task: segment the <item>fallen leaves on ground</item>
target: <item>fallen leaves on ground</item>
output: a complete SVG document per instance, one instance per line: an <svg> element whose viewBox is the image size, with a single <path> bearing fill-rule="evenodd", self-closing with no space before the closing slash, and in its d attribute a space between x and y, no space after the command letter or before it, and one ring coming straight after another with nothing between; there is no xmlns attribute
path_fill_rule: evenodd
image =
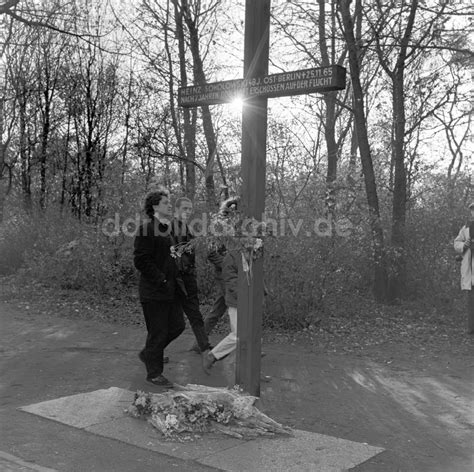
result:
<svg viewBox="0 0 474 472"><path fill-rule="evenodd" d="M395 355L397 350L404 350L421 358L446 353L458 356L472 355L474 336L465 334L466 317L462 301L453 309L443 313L435 309L421 310L415 306L406 304L388 306L355 296L350 309L336 303L305 329L292 331L281 328L264 329L264 342L300 345L304 345L313 351L358 355L363 353L382 356L388 363L390 355ZM82 291L53 288L36 281L19 280L15 277L3 277L0 286L0 300L11 304L31 314L49 314L74 319L95 320L129 326L144 326L143 316L137 295L133 292L102 295ZM227 327L225 320L220 327L220 331L226 331ZM203 315L208 311L209 306L202 306Z"/></svg>

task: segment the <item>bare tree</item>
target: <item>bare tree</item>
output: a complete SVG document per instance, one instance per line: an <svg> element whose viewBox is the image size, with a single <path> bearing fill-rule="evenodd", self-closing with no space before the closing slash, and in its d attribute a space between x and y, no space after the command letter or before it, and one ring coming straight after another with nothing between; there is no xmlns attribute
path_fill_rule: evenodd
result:
<svg viewBox="0 0 474 472"><path fill-rule="evenodd" d="M380 215L379 202L371 149L368 137L367 121L364 106L364 93L361 81L361 57L363 56L360 45L356 40L354 30L354 22L350 8L351 0L340 0L339 5L339 11L342 28L348 49L351 81L354 99L353 105L356 133L364 177L372 236L374 269L374 295L378 301L387 301L387 287L388 277L386 263L384 235ZM355 0L355 17L362 14L361 0Z"/></svg>
<svg viewBox="0 0 474 472"><path fill-rule="evenodd" d="M427 61L431 56L432 46L443 46L439 38L446 34L446 21L449 15L448 2L442 2L429 8L418 0L396 4L376 0L372 5L366 7L365 15L371 28L376 53L380 64L390 82L391 88L392 128L391 151L391 163L394 171L392 208L391 251L393 255L390 282L390 298L395 299L403 296L405 281L405 251L406 239L405 232L408 198L410 191L409 184L412 179L413 159L416 154L416 146L419 141L421 123L449 102L449 96L453 89L454 83L441 94L433 93L440 85L439 74L436 73L429 79L432 83L430 87L425 87L422 94L419 86L428 80L420 77ZM407 112L408 101L414 94L421 98L417 107L418 112L414 111L408 127Z"/></svg>
<svg viewBox="0 0 474 472"><path fill-rule="evenodd" d="M8 83L6 79L6 74L4 74L1 94L0 99L0 135L1 139L0 146L0 224L3 220L4 216L4 207L6 195L11 185L12 168L14 160L11 155L10 146L13 136L13 131L16 124L16 105L15 107L16 95L12 96L8 91ZM9 177L9 182L7 186L5 178L8 171Z"/></svg>
<svg viewBox="0 0 474 472"><path fill-rule="evenodd" d="M49 145L52 129L54 125L53 109L58 86L61 84L63 70L62 65L67 43L56 33L51 31L45 30L38 37L38 43L36 53L37 89L37 97L40 116L41 135L40 140L39 161L40 168L39 201L40 207L44 210L46 201L47 181L47 163L49 152Z"/></svg>
<svg viewBox="0 0 474 472"><path fill-rule="evenodd" d="M196 1L194 12L191 8L187 0L181 0L181 7L186 25L188 29L189 35L190 48L193 60L193 71L194 83L198 85L203 85L207 82L204 67L200 46L199 25L199 21L202 14L200 10L200 1ZM214 179L214 164L219 159L217 147L217 139L213 124L211 113L208 105L201 106L201 112L203 123L203 128L206 140L208 151L208 155L206 160L205 183L208 207L215 208L217 204ZM220 0L216 0L208 8L207 12L216 7Z"/></svg>
<svg viewBox="0 0 474 472"><path fill-rule="evenodd" d="M32 208L32 175L34 150L37 143L35 130L36 122L36 107L35 98L37 90L37 84L32 53L37 40L37 32L27 33L16 27L12 34L14 39L11 46L4 52L7 59L7 67L6 71L7 87L10 96L14 95L13 102L16 106L17 126L13 131L14 135L11 140L12 146L14 143L14 152L19 158L21 192L24 209L30 212Z"/></svg>
<svg viewBox="0 0 474 472"><path fill-rule="evenodd" d="M320 66L327 67L334 64L344 65L347 54L346 45L336 25L336 2L320 0L316 2L307 1L303 2L291 0L274 11L273 18L285 37L290 40L294 48L301 53L302 60L306 66ZM328 92L320 95L321 100L311 100L308 105L318 118L318 123L323 123L327 162L326 173L326 213L334 216L336 201L338 168L343 152L345 141L351 129L353 116L348 103L351 91L349 86L344 93ZM309 30L316 31L310 40L307 34Z"/></svg>
<svg viewBox="0 0 474 472"><path fill-rule="evenodd" d="M456 65L453 64L450 71L455 85L452 89L452 93L448 95L449 100L444 107L434 110L433 115L445 135L447 144L451 155L451 159L447 169L447 176L449 180L454 182L458 177L466 158L469 154L467 147L469 141L472 140L472 117L474 112L471 97L461 90L465 79Z"/></svg>
<svg viewBox="0 0 474 472"><path fill-rule="evenodd" d="M5 0L0 5L0 15L8 18L13 22L35 29L45 29L81 39L86 42L93 40L96 36L87 31L78 31L77 28L69 28L68 23L70 19L77 21L79 14L81 13L79 9L73 7L72 12L68 7L71 5L65 5L59 0L43 0L39 5L25 0ZM85 14L87 18L87 10Z"/></svg>
<svg viewBox="0 0 474 472"><path fill-rule="evenodd" d="M196 174L195 170L196 152L196 140L197 108L184 108L182 112L183 118L183 124L184 146L186 154L186 159L185 164L186 174L185 193L189 198L194 199L196 188ZM184 28L183 11L180 7L177 1L173 1L174 7L174 13L178 43L179 59L180 81L182 87L186 87L188 83L186 53L186 44Z"/></svg>

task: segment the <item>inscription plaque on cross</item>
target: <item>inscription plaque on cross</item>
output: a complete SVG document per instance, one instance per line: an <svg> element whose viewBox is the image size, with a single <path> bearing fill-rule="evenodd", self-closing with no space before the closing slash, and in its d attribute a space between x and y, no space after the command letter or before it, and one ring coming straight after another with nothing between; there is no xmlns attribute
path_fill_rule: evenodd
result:
<svg viewBox="0 0 474 472"><path fill-rule="evenodd" d="M242 118L242 141L241 160L242 190L241 200L243 216L260 220L264 212L265 198L266 145L267 123L267 98L331 91L345 89L346 68L336 65L268 75L270 8L271 0L246 0L245 14L244 59L244 78L240 79L183 87L178 90L178 104L183 107L193 107L231 102L237 97L243 99ZM253 261L252 275L249 279L240 271L239 276L236 371L236 383L249 393L256 396L260 395L261 347L262 316L264 292L263 285L263 257Z"/></svg>

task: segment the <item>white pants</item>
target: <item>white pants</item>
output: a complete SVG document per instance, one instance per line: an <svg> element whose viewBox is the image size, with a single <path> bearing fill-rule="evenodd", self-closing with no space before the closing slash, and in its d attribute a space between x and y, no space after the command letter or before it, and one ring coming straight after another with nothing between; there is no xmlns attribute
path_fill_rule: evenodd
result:
<svg viewBox="0 0 474 472"><path fill-rule="evenodd" d="M213 355L217 360L221 359L232 352L236 349L237 341L237 307L228 307L228 316L229 314L231 332L214 347L211 351Z"/></svg>

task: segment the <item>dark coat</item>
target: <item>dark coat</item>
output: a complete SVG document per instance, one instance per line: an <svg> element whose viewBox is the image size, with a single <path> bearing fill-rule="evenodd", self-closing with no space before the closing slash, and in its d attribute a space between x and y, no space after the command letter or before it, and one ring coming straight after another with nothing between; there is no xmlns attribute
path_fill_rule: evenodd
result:
<svg viewBox="0 0 474 472"><path fill-rule="evenodd" d="M194 239L194 236L186 223L182 221L175 218L172 222L171 228L173 243L174 245L181 244L186 244L190 242ZM178 266L182 274L186 274L195 275L195 252L192 248L191 251L187 251L182 254L180 258L177 259Z"/></svg>
<svg viewBox="0 0 474 472"><path fill-rule="evenodd" d="M139 284L139 297L142 302L154 300L167 301L177 300L177 283L178 269L170 251L170 247L172 243L169 226L161 223L154 219L141 225L135 238L134 245L134 264L140 273Z"/></svg>
<svg viewBox="0 0 474 472"><path fill-rule="evenodd" d="M226 248L223 244L217 249L213 249L208 252L207 260L214 266L215 272L215 276L216 282L222 282L222 277L223 263L226 252Z"/></svg>
<svg viewBox="0 0 474 472"><path fill-rule="evenodd" d="M237 307L238 285L238 276L239 266L242 266L241 258L242 256L239 251L231 250L226 253L223 260L223 268L222 273L225 286L225 302L228 307Z"/></svg>

